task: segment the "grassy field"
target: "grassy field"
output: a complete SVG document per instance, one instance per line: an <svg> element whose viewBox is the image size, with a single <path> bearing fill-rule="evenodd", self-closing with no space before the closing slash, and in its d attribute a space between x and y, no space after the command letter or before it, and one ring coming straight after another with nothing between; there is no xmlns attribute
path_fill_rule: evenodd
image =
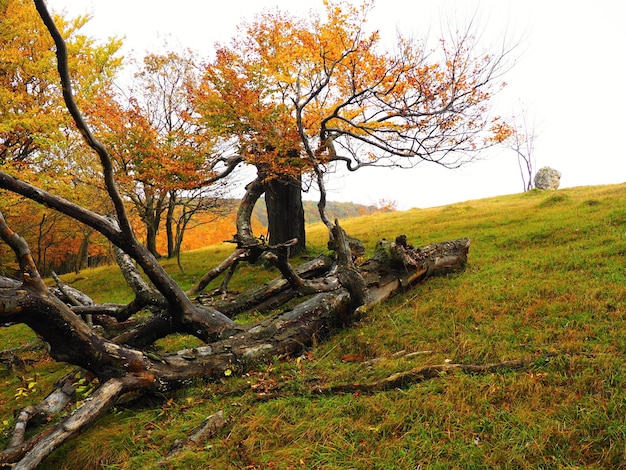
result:
<svg viewBox="0 0 626 470"><path fill-rule="evenodd" d="M432 279L388 303L369 310L361 322L306 352L301 358L279 358L242 375L225 377L219 383L198 383L173 393L120 405L81 436L52 454L42 469L178 469L201 468L414 469L419 468L626 469L626 184L565 189L554 192L535 191L435 208L373 215L342 222L349 233L365 241L370 254L377 239L405 234L414 246L460 237L472 238L467 271L453 276ZM21 326L0 331L0 350L24 344L28 368L18 375L0 367L0 397L4 434L12 423L11 410L43 398L55 379L71 368L49 361L33 335ZM450 363L483 364L516 359L530 360L528 367L484 374L446 373L422 382L408 381L402 386L386 392L319 395L316 390L325 386L374 381L422 365ZM99 301L127 301L131 297L115 269L103 268L65 277ZM209 415L222 410L229 423L215 438L170 460L161 461L177 439L186 437ZM233 248L227 244L184 255L185 275L180 274L174 262L167 268L185 288ZM320 252L326 241L323 226L311 226L308 233L311 255ZM233 288L241 289L266 275L248 266ZM193 343L194 339L179 337L160 343L164 349Z"/></svg>

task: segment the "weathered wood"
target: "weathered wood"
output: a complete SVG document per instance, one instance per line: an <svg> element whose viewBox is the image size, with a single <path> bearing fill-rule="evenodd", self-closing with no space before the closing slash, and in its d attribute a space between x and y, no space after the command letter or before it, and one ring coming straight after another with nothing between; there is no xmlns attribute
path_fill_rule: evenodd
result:
<svg viewBox="0 0 626 470"><path fill-rule="evenodd" d="M205 418L199 427L185 440L177 440L163 460L163 461L172 459L185 450L185 448L194 448L205 442L216 434L221 429L225 426L227 422L223 415L223 411L220 410L216 413Z"/></svg>
<svg viewBox="0 0 626 470"><path fill-rule="evenodd" d="M12 288L0 290L0 323L7 318L28 324L50 344L52 356L58 360L73 363L91 371L108 385L96 397L103 396L103 401L86 408L72 421L61 425L44 438L21 461L22 468L28 468L61 443L98 417L118 396L131 388L142 391L160 392L180 386L189 380L200 377L222 377L225 371L248 367L255 362L283 355L295 356L308 346L329 336L332 331L342 324L351 322L359 313L356 308L362 303L369 305L402 291L414 283L429 276L462 269L467 259L469 240L462 239L413 250L402 247L391 247L411 262L391 263L379 256L362 264L358 272L366 287L367 296L355 302L352 289L343 287L311 297L290 310L270 317L250 327L237 326L223 332L220 339L205 346L159 357L109 341L96 334L65 305L46 291L35 291Z"/></svg>
<svg viewBox="0 0 626 470"><path fill-rule="evenodd" d="M56 425L41 439L34 445L27 454L13 466L13 470L28 470L35 469L53 450L73 436L79 433L112 406L127 387L126 381L119 379L112 379L102 385L95 391L90 400L86 401L71 415ZM3 463L1 454L0 463Z"/></svg>
<svg viewBox="0 0 626 470"><path fill-rule="evenodd" d="M203 304L209 305L231 318L239 314L251 311L265 312L276 308L297 296L298 292L292 288L289 282L283 277L278 277L261 286L239 294L231 299L219 299L209 296L199 296L196 300ZM321 276L331 268L333 262L326 256L320 256L301 265L295 269L295 274L304 279L308 279Z"/></svg>
<svg viewBox="0 0 626 470"><path fill-rule="evenodd" d="M54 416L59 413L70 403L73 394L76 388L75 382L80 371L75 370L57 382L53 391L43 401L36 405L30 405L20 410L16 414L16 419L10 439L7 445L7 449L12 449L20 446L24 443L25 433L30 421L35 418L41 421Z"/></svg>
<svg viewBox="0 0 626 470"><path fill-rule="evenodd" d="M470 246L470 240L466 238L453 240L425 246L421 248L414 248L391 242L384 242L385 249L379 249L372 258L364 262L359 268L368 286L367 304L371 305L382 302L394 295L405 290L429 277L443 275L463 270L465 266ZM377 246L381 247L381 241Z"/></svg>
<svg viewBox="0 0 626 470"><path fill-rule="evenodd" d="M467 258L469 240L464 239L430 246L405 254L420 261L416 266L391 267L380 259L370 260L359 267L359 274L366 284L367 294L364 299L356 302L353 293L347 288L343 287L330 292L316 295L287 312L269 318L251 327L234 326L222 332L217 342L212 338L205 339L212 344L200 356L205 357L216 356L196 369L190 361L179 363L175 358L165 358L165 364L178 365L186 364L188 371L179 376L183 379L189 378L189 374L197 376L208 376L224 371L225 367L274 355L294 354L338 324L352 321L355 310L361 303L371 305L404 290L418 279L462 268ZM54 358L81 366L91 371L104 381L112 377L144 372L157 377L161 373L176 382L176 372L155 364L143 353L136 349L123 347L98 335L88 328L66 305L44 292L31 293L10 288L8 292L0 290L0 305L4 306L0 320L20 321L27 324L49 343ZM179 331L184 331L188 325L180 325ZM161 322L168 323L169 319L164 317ZM212 315L209 309L204 315Z"/></svg>
<svg viewBox="0 0 626 470"><path fill-rule="evenodd" d="M318 386L312 390L314 393L322 395L334 395L340 393L372 393L406 387L419 382L435 378L447 373L458 371L475 374L490 373L500 370L511 369L518 369L526 366L531 362L528 360L512 360L502 362L479 365L471 364L447 363L424 366L417 367L407 371L396 373L377 381L365 383L356 383L336 385L322 388Z"/></svg>

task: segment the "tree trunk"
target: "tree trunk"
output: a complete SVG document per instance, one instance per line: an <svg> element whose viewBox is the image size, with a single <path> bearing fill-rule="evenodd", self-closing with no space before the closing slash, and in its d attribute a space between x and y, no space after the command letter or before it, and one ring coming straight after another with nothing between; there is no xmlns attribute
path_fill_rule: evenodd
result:
<svg viewBox="0 0 626 470"><path fill-rule="evenodd" d="M306 244L304 211L302 201L301 178L290 178L286 179L273 179L265 184L265 197L268 219L269 243L273 245L281 244L295 238L299 241L291 247L290 253L291 257L305 250Z"/></svg>
<svg viewBox="0 0 626 470"><path fill-rule="evenodd" d="M176 242L176 237L174 233L174 212L177 202L176 191L171 191L168 203L168 207L166 215L166 224L167 246L167 258L172 258L177 255L179 246Z"/></svg>
<svg viewBox="0 0 626 470"><path fill-rule="evenodd" d="M136 207L145 226L146 232L146 247L150 253L158 259L162 256L157 251L157 237L165 208L166 198L165 194L161 192L155 192L150 189L145 194L145 200L143 203L138 199L134 202Z"/></svg>
<svg viewBox="0 0 626 470"><path fill-rule="evenodd" d="M160 254L158 252L156 242L156 238L158 233L158 229L155 225L146 223L146 247L155 257L160 258Z"/></svg>
<svg viewBox="0 0 626 470"><path fill-rule="evenodd" d="M92 230L88 230L83 232L83 236L77 257L75 271L77 273L88 266L89 252L90 238L93 232Z"/></svg>

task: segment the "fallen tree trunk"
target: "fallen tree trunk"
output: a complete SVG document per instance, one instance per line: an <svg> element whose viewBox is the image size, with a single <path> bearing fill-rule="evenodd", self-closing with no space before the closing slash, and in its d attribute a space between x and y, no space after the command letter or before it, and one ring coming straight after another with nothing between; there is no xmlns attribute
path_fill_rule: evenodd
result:
<svg viewBox="0 0 626 470"><path fill-rule="evenodd" d="M429 245L420 248L413 248L404 242L400 243L381 240L377 245L377 251L373 257L360 266L368 286L368 304L372 305L386 300L397 293L407 289L428 277L442 275L462 270L466 264L470 243L468 237ZM406 236L402 235L397 238L406 241Z"/></svg>
<svg viewBox="0 0 626 470"><path fill-rule="evenodd" d="M160 393L180 386L195 378L223 377L225 371L245 370L256 362L279 356L294 356L310 345L328 338L333 330L355 320L361 314L349 288L344 287L316 294L289 310L272 316L251 326L236 326L222 333L219 340L198 348L180 351L160 357L104 339L90 330L87 325L66 306L45 289L27 289L12 284L10 288L0 289L0 321L21 322L26 323L49 343L52 357L83 367L99 378L102 390L73 414L56 425L53 431L44 431L46 437L37 436L15 448L0 453L0 464L17 462L23 458L22 468L33 468L51 451L94 421L115 403L116 398L129 391L141 393ZM403 291L427 277L462 270L467 260L469 239L461 239L414 249L394 244L389 246L386 254L381 252L358 267L358 274L365 282L366 290L365 305L372 305Z"/></svg>
<svg viewBox="0 0 626 470"><path fill-rule="evenodd" d="M216 413L207 417L197 429L184 441L177 441L171 449L166 457L162 461L166 461L175 457L189 447L198 447L216 434L221 429L225 426L227 422L223 415L223 411L220 410Z"/></svg>
<svg viewBox="0 0 626 470"><path fill-rule="evenodd" d="M396 373L380 380L367 383L356 383L336 385L322 388L318 387L314 388L311 392L321 395L335 395L339 393L372 393L406 387L415 383L435 378L447 373L452 372L459 371L470 374L477 374L492 373L499 370L508 369L519 369L527 366L531 362L528 360L512 360L480 365L469 364L449 363L421 366L412 369L407 371Z"/></svg>
<svg viewBox="0 0 626 470"><path fill-rule="evenodd" d="M220 299L213 296L200 296L195 299L203 305L208 305L231 318L243 313L254 311L262 313L272 310L298 296L298 292L292 288L288 280L283 277L278 277L261 286L254 288L228 299ZM332 267L332 260L326 256L320 256L301 265L295 269L296 273L304 279L322 276Z"/></svg>
<svg viewBox="0 0 626 470"><path fill-rule="evenodd" d="M72 414L53 427L41 439L37 439L36 443L12 469L27 470L36 468L53 450L91 424L111 407L128 386L123 379L111 379L99 387L88 402L87 401Z"/></svg>

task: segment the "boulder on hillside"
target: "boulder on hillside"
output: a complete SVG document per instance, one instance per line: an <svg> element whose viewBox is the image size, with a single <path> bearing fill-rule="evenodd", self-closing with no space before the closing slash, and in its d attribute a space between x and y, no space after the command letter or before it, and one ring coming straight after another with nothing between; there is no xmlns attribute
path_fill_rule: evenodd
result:
<svg viewBox="0 0 626 470"><path fill-rule="evenodd" d="M561 173L549 167L543 167L537 171L534 179L535 187L539 189L546 190L554 190L558 189L560 182Z"/></svg>

